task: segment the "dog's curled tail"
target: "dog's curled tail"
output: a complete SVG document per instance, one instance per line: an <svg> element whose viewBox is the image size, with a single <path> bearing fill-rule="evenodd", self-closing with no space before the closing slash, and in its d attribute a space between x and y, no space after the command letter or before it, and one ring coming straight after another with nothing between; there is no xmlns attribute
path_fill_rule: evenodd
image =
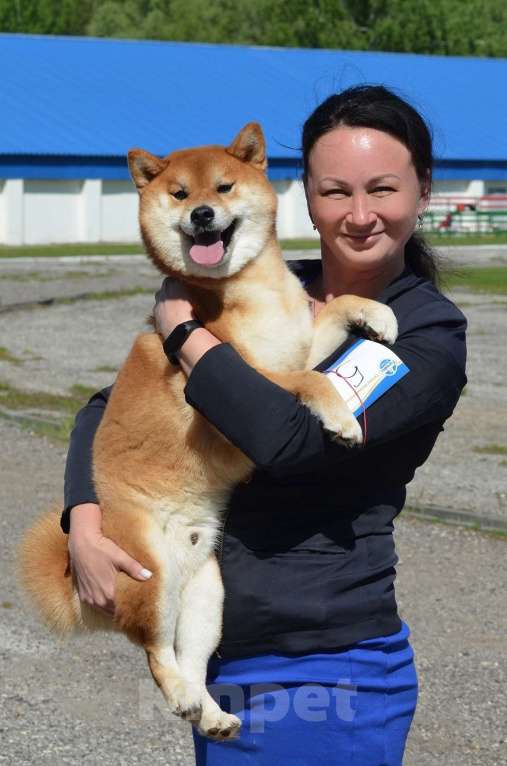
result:
<svg viewBox="0 0 507 766"><path fill-rule="evenodd" d="M18 548L18 577L27 594L43 620L51 630L63 634L84 627L81 612L81 606L78 595L74 588L67 543L67 536L62 532L59 522L60 514L55 510L42 515L26 532Z"/></svg>

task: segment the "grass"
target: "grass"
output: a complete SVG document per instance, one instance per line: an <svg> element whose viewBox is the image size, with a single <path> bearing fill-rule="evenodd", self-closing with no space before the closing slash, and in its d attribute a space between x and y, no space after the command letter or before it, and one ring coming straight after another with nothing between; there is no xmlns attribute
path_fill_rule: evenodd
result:
<svg viewBox="0 0 507 766"><path fill-rule="evenodd" d="M466 289L474 292L505 295L507 292L507 267L503 266L492 266L490 267L472 266L460 268L448 273L444 273L442 277L442 286L444 290L461 289Z"/></svg>
<svg viewBox="0 0 507 766"><path fill-rule="evenodd" d="M81 243L77 244L65 244L31 245L14 246L4 245L0 246L0 258L29 257L47 257L70 256L136 254L143 254L144 250L141 243Z"/></svg>
<svg viewBox="0 0 507 766"><path fill-rule="evenodd" d="M474 447L473 450L474 452L479 454L498 455L507 455L507 446L503 445L495 444L489 444L478 447Z"/></svg>
<svg viewBox="0 0 507 766"><path fill-rule="evenodd" d="M492 537L507 540L507 530L500 528L491 529L483 526L480 519L474 521L462 522L441 517L422 511L416 507L405 506L402 512L402 516L406 521L423 524L436 524L453 527L458 527L464 530L478 533Z"/></svg>
<svg viewBox="0 0 507 766"><path fill-rule="evenodd" d="M29 271L31 272L0 274L0 280L4 281L27 282L37 281L38 282L52 282L58 280L68 280L88 278L93 277L94 279L98 278L107 277L114 273L110 268L109 270L97 272L96 270L82 271L58 271L50 275L37 271Z"/></svg>
<svg viewBox="0 0 507 766"><path fill-rule="evenodd" d="M110 365L101 365L93 369L94 372L116 373L118 372L118 367L117 367Z"/></svg>
<svg viewBox="0 0 507 766"><path fill-rule="evenodd" d="M20 357L13 354L5 347L0 347L0 361L11 363L16 365L20 365L27 361L32 361L41 360L44 358L35 354L29 349L25 349L23 352L24 357Z"/></svg>
<svg viewBox="0 0 507 766"><path fill-rule="evenodd" d="M77 299L94 300L112 300L144 294L153 294L153 289L138 287L128 288L116 291L112 290L87 292L81 296L64 297L55 299L55 303L66 304L74 303Z"/></svg>
<svg viewBox="0 0 507 766"><path fill-rule="evenodd" d="M56 442L68 442L74 419L75 414L95 392L95 388L77 384L70 388L69 393L65 395L33 390L29 391L18 389L4 382L0 382L0 417L13 420L24 428L38 435L47 437Z"/></svg>
<svg viewBox="0 0 507 766"><path fill-rule="evenodd" d="M301 238L297 239L283 239L279 240L280 245L283 250L320 250L319 240L316 238Z"/></svg>
<svg viewBox="0 0 507 766"><path fill-rule="evenodd" d="M10 352L6 347L0 346L0 361L6 362L17 365L23 364L24 359L16 356Z"/></svg>
<svg viewBox="0 0 507 766"><path fill-rule="evenodd" d="M141 243L100 243L93 243L30 245L13 246L7 245L0 245L0 258L29 257L50 257L67 256L144 254L144 249ZM498 245L507 244L507 230L493 234L468 234L464 235L452 234L429 233L425 235L429 243L436 247L441 246L455 246ZM296 238L294 239L281 239L280 244L284 250L300 250L319 249L318 238Z"/></svg>
<svg viewBox="0 0 507 766"><path fill-rule="evenodd" d="M144 254L144 249L141 243L131 243L127 244L115 243L83 243L81 244L62 244L46 245L0 246L0 258L31 257L35 258L40 257L84 256L89 255L117 255ZM280 243L283 249L296 250L319 249L318 238L282 239Z"/></svg>
<svg viewBox="0 0 507 766"><path fill-rule="evenodd" d="M457 246L496 245L507 244L507 231L502 231L492 234L449 234L429 233L425 234L426 240L432 245L436 247L441 246Z"/></svg>

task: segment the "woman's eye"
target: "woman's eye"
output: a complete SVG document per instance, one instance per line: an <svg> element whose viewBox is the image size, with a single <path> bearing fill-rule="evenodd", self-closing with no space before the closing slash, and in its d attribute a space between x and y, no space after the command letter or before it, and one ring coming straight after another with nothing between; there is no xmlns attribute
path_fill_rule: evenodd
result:
<svg viewBox="0 0 507 766"><path fill-rule="evenodd" d="M230 184L222 184L217 187L217 188L218 193L222 193L221 194L230 192L232 189L234 184L232 183Z"/></svg>
<svg viewBox="0 0 507 766"><path fill-rule="evenodd" d="M171 195L176 198L176 199L181 201L187 198L188 197L188 193L181 189L175 192L171 192Z"/></svg>
<svg viewBox="0 0 507 766"><path fill-rule="evenodd" d="M324 196L343 197L347 195L347 193L342 189L337 189L331 189L327 190L324 192Z"/></svg>
<svg viewBox="0 0 507 766"><path fill-rule="evenodd" d="M372 192L376 194L381 193L379 194L389 193L395 191L395 189L391 187L383 186L378 186L380 187L375 187Z"/></svg>

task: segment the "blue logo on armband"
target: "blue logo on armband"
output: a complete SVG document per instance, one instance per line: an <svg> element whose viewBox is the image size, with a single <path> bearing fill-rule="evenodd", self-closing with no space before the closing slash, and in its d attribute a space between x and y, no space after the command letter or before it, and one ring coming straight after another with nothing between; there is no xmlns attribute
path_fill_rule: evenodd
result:
<svg viewBox="0 0 507 766"><path fill-rule="evenodd" d="M389 376L395 375L397 371L399 366L395 360L390 358L386 358L381 360L379 364L379 369L384 375Z"/></svg>

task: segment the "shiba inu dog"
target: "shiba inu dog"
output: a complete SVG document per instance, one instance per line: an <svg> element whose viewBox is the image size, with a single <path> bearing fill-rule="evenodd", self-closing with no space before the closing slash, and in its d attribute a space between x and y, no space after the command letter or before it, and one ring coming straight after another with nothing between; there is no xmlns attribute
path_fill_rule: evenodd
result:
<svg viewBox="0 0 507 766"><path fill-rule="evenodd" d="M223 587L214 553L222 513L234 485L248 477L254 465L184 400L184 373L168 362L156 331L140 334L118 375L93 447L94 480L103 515L103 533L154 573L151 579L143 584L119 572L116 583L115 614L112 620L79 601L69 562L66 537L59 528L59 513L47 513L27 532L20 549L21 578L48 626L61 633L90 628L122 631L145 650L151 672L173 712L193 722L203 734L218 739L232 738L241 726L238 717L222 711L205 689L206 666L220 639ZM351 445L361 442L360 427L326 376L310 369L337 348L351 324L364 326L376 337L393 343L397 330L392 310L373 301L347 296L328 302L314 323L305 291L283 261L275 231L276 196L266 177L265 142L259 125L250 122L227 148L214 146L177 151L161 159L139 149L129 152L129 167L140 196L140 225L147 252L162 273L185 281L197 316L218 339L232 343L246 361L274 382L294 393L322 421L323 427Z"/></svg>

